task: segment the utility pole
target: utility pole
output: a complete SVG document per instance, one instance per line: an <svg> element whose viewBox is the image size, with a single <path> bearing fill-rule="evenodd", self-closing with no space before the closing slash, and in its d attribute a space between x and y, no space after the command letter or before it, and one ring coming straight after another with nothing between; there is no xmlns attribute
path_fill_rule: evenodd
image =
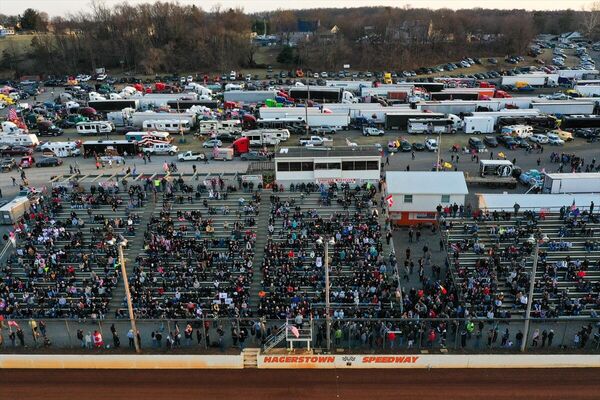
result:
<svg viewBox="0 0 600 400"><path fill-rule="evenodd" d="M440 171L441 167L440 162L441 142L441 133L442 132L438 133L437 148L437 158L436 167L436 171Z"/></svg>
<svg viewBox="0 0 600 400"><path fill-rule="evenodd" d="M124 256L123 251L123 246L125 246L127 242L126 241L118 244L118 252L119 262L121 266L121 270L126 296L131 327L133 334L134 344L136 353L141 353L140 346L138 340L138 332L136 326L135 319L128 280L127 275Z"/></svg>
<svg viewBox="0 0 600 400"><path fill-rule="evenodd" d="M525 319L523 334L523 342L522 340L520 351L525 352L527 344L529 332L531 311L533 300L535 279L536 275L539 256L540 239L536 238L536 243L534 251L533 265L530 279L529 284L528 300L527 305Z"/></svg>
<svg viewBox="0 0 600 400"><path fill-rule="evenodd" d="M327 351L330 352L331 350L331 325L330 302L330 287L329 264L329 253L328 248L329 244L329 240L325 240L325 258L324 262L325 270L325 281L326 311L326 335Z"/></svg>

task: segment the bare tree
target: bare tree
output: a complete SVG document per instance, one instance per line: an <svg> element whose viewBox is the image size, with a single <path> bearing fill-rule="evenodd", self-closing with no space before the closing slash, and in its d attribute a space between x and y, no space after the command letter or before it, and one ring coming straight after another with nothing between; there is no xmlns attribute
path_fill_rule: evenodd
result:
<svg viewBox="0 0 600 400"><path fill-rule="evenodd" d="M595 39L598 35L598 30L600 23L600 1L595 1L590 5L588 9L583 8L583 16L581 20L582 29L585 36L591 39Z"/></svg>

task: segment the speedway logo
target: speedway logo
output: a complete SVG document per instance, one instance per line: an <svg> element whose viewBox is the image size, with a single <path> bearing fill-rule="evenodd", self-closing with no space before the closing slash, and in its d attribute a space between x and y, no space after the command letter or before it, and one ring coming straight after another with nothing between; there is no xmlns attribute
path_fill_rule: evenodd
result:
<svg viewBox="0 0 600 400"><path fill-rule="evenodd" d="M362 360L363 364L375 363L380 364L395 364L402 363L415 364L420 357L418 356L365 356Z"/></svg>

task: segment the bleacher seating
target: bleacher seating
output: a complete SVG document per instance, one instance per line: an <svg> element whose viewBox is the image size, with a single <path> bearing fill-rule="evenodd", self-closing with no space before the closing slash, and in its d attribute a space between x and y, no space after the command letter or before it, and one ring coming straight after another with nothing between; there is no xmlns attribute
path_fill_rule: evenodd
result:
<svg viewBox="0 0 600 400"><path fill-rule="evenodd" d="M147 227L143 252L136 258L136 265L130 279L131 289L137 316L142 318L147 317L191 318L210 315L227 316L247 316L250 312L248 306L249 288L253 274L252 262L257 231L256 217L258 213L259 195L232 191L232 187L227 188L222 185L207 186L202 182L195 187L175 181L166 185L162 198Z"/></svg>
<svg viewBox="0 0 600 400"><path fill-rule="evenodd" d="M523 316L526 306L536 238L544 238L540 246L539 260L535 280L534 299L531 316L538 317L587 316L596 314L600 309L600 224L597 217L590 218L589 213L565 207L561 213L541 213L531 212L521 213L515 218L514 213L489 213L466 219L446 219L449 259L457 284L461 287L463 298L472 314L485 317L489 316L502 317Z"/></svg>
<svg viewBox="0 0 600 400"><path fill-rule="evenodd" d="M332 236L336 243L329 246L331 295L331 305L335 318L347 317L390 316L391 312L388 305L394 296L388 277L390 273L382 248L379 219L374 202L375 188L356 188L348 185L325 187L314 185L301 185L293 192L275 193L271 195L271 213L263 266L263 291L258 314L272 318L285 318L298 313L307 316L310 312L323 315L325 306L325 289L324 254L325 243Z"/></svg>
<svg viewBox="0 0 600 400"><path fill-rule="evenodd" d="M118 283L120 274L117 253L118 243L124 238L135 234L135 229L138 219L131 203L123 200L127 195L117 194L101 189L92 194L81 190L68 191L62 188L55 188L49 196L41 196L30 212L17 225L17 248L2 267L0 290L3 306L0 313L13 318L39 317L86 318L103 318L107 313L112 291Z"/></svg>

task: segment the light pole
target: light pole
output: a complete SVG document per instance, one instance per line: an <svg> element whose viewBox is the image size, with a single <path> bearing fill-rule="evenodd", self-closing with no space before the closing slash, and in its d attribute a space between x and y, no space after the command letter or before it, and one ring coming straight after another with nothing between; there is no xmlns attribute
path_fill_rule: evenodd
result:
<svg viewBox="0 0 600 400"><path fill-rule="evenodd" d="M125 290L131 328L133 332L133 336L136 353L142 353L139 345L134 313L133 308L130 291L125 264L125 260L123 252L123 247L127 245L127 239L118 244L118 252L119 262L121 266L121 271L123 279Z"/></svg>
<svg viewBox="0 0 600 400"><path fill-rule="evenodd" d="M521 345L520 351L525 352L527 346L530 324L531 308L532 308L534 293L535 278L536 276L539 257L540 244L544 243L549 239L545 236L541 238L535 238L535 243L533 263L529 284L528 300L527 304L524 327L523 334L523 339Z"/></svg>
<svg viewBox="0 0 600 400"><path fill-rule="evenodd" d="M325 241L324 265L325 269L325 284L326 322L326 339L327 351L330 352L331 350L331 326L330 303L330 287L329 264L329 249L328 251L329 244L334 245L335 243L334 239L331 238Z"/></svg>

